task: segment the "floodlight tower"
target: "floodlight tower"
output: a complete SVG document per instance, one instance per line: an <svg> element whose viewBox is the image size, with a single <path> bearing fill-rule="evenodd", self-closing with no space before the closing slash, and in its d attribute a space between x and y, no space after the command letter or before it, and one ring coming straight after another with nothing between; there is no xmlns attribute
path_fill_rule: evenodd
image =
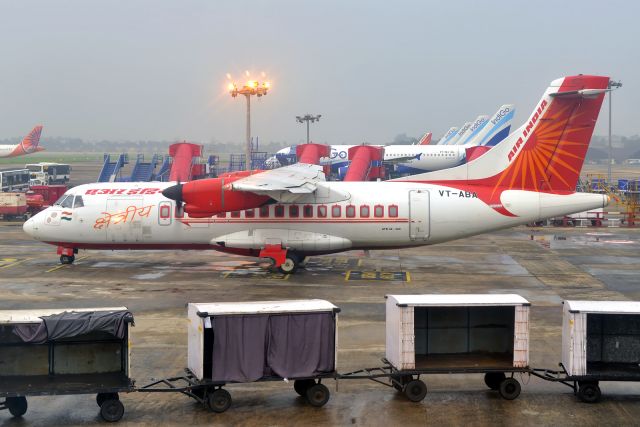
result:
<svg viewBox="0 0 640 427"><path fill-rule="evenodd" d="M246 126L246 136L245 159L245 170L251 170L251 156L252 152L250 118L250 100L253 95L260 97L267 94L272 85L268 81L260 82L256 80L250 80L240 87L235 83L229 83L228 88L229 92L233 98L237 97L239 95L245 95L247 103Z"/></svg>
<svg viewBox="0 0 640 427"><path fill-rule="evenodd" d="M309 130L310 122L313 123L320 120L321 116L322 115L313 115L307 114L303 116L296 116L296 120L298 123L302 123L306 122L306 128L307 134L306 143L308 144L310 141L309 134Z"/></svg>
<svg viewBox="0 0 640 427"><path fill-rule="evenodd" d="M622 87L621 81L616 82L610 79L608 84L609 94L609 119L608 140L609 146L608 173L607 178L608 176L607 185L611 187L612 173L612 169L611 165L612 161L612 91Z"/></svg>

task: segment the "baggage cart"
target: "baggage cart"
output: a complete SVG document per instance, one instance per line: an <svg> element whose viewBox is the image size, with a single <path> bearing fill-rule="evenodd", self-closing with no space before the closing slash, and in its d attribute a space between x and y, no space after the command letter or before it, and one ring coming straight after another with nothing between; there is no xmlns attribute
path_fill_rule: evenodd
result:
<svg viewBox="0 0 640 427"><path fill-rule="evenodd" d="M102 418L108 421L117 421L123 417L124 407L119 400L118 392L129 392L134 390L134 384L130 378L129 357L129 329L133 322L133 317L126 307L109 308L64 309L48 310L0 310L0 400L0 409L8 409L13 416L19 417L27 413L27 396L95 394Z"/></svg>
<svg viewBox="0 0 640 427"><path fill-rule="evenodd" d="M509 401L519 397L521 387L514 374L529 372L529 302L521 296L509 294L465 295L435 295L388 295L386 302L386 354L382 366L341 374L338 379L367 378L391 387L404 393L409 400L419 402L427 396L427 386L420 376L431 374L458 374L481 373L487 386Z"/></svg>
<svg viewBox="0 0 640 427"><path fill-rule="evenodd" d="M225 412L232 404L230 393L224 388L227 384L269 381L293 381L295 391L302 396L313 406L320 407L327 403L331 394L321 380L336 378L337 350L337 315L340 309L326 300L290 300L260 302L188 303L188 367L184 376L159 380L140 388L139 392L179 392L195 399L215 412Z"/></svg>
<svg viewBox="0 0 640 427"><path fill-rule="evenodd" d="M599 385L600 381L640 381L640 302L630 301L586 301L568 300L563 302L562 362L560 364L560 370L534 369L532 373L545 380L559 382L570 387L581 401L588 403L598 402L602 395Z"/></svg>

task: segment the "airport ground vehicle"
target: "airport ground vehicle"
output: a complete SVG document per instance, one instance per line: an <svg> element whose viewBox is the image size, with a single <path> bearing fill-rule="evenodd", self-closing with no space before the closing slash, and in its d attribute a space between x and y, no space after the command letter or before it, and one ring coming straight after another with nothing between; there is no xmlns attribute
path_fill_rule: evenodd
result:
<svg viewBox="0 0 640 427"><path fill-rule="evenodd" d="M28 411L27 396L95 394L101 417L107 421L118 421L124 415L124 405L120 402L118 393L134 391L133 382L130 378L129 357L129 327L133 322L133 317L126 307L107 308L36 310L10 310L0 311L0 398L4 398L4 402L0 402L0 409L8 409L13 416L20 417Z"/></svg>
<svg viewBox="0 0 640 427"><path fill-rule="evenodd" d="M26 169L4 169L0 171L0 192L23 192L29 190L29 171Z"/></svg>
<svg viewBox="0 0 640 427"><path fill-rule="evenodd" d="M25 193L11 192L2 192L0 195L0 218L7 220L19 218L20 219L27 220L29 216L27 200Z"/></svg>
<svg viewBox="0 0 640 427"><path fill-rule="evenodd" d="M39 162L41 163L27 164L24 166L30 171L30 186L36 186L58 184L66 184L70 181L71 166L67 164L54 163L48 162Z"/></svg>

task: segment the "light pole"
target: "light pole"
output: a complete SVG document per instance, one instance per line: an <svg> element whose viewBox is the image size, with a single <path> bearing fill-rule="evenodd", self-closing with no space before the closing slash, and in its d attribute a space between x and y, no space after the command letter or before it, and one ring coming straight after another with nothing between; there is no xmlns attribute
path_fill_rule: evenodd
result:
<svg viewBox="0 0 640 427"><path fill-rule="evenodd" d="M296 116L296 121L300 123L302 123L306 122L306 126L307 134L306 143L308 144L310 141L309 134L309 130L310 122L312 123L320 120L321 116L322 115L316 115L316 116L308 114L307 114L303 116Z"/></svg>
<svg viewBox="0 0 640 427"><path fill-rule="evenodd" d="M247 103L246 128L245 166L245 170L251 170L251 156L252 152L251 139L250 114L250 99L252 95L259 97L266 95L271 87L270 82L259 82L255 80L250 80L240 87L235 83L229 83L228 87L230 95L234 98L240 95L245 95Z"/></svg>
<svg viewBox="0 0 640 427"><path fill-rule="evenodd" d="M620 81L616 82L609 79L608 87L609 95L609 121L608 138L609 148L608 171L608 185L611 186L612 174L612 127L612 92L614 88L616 89L622 87L622 83Z"/></svg>

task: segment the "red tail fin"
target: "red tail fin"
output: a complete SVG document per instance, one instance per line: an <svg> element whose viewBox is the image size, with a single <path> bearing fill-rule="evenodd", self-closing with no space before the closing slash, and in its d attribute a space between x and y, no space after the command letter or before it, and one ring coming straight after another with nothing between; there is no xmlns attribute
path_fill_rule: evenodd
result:
<svg viewBox="0 0 640 427"><path fill-rule="evenodd" d="M38 146L43 126L41 125L36 125L28 135L24 137L20 144L22 147L25 153L30 153L38 151Z"/></svg>

